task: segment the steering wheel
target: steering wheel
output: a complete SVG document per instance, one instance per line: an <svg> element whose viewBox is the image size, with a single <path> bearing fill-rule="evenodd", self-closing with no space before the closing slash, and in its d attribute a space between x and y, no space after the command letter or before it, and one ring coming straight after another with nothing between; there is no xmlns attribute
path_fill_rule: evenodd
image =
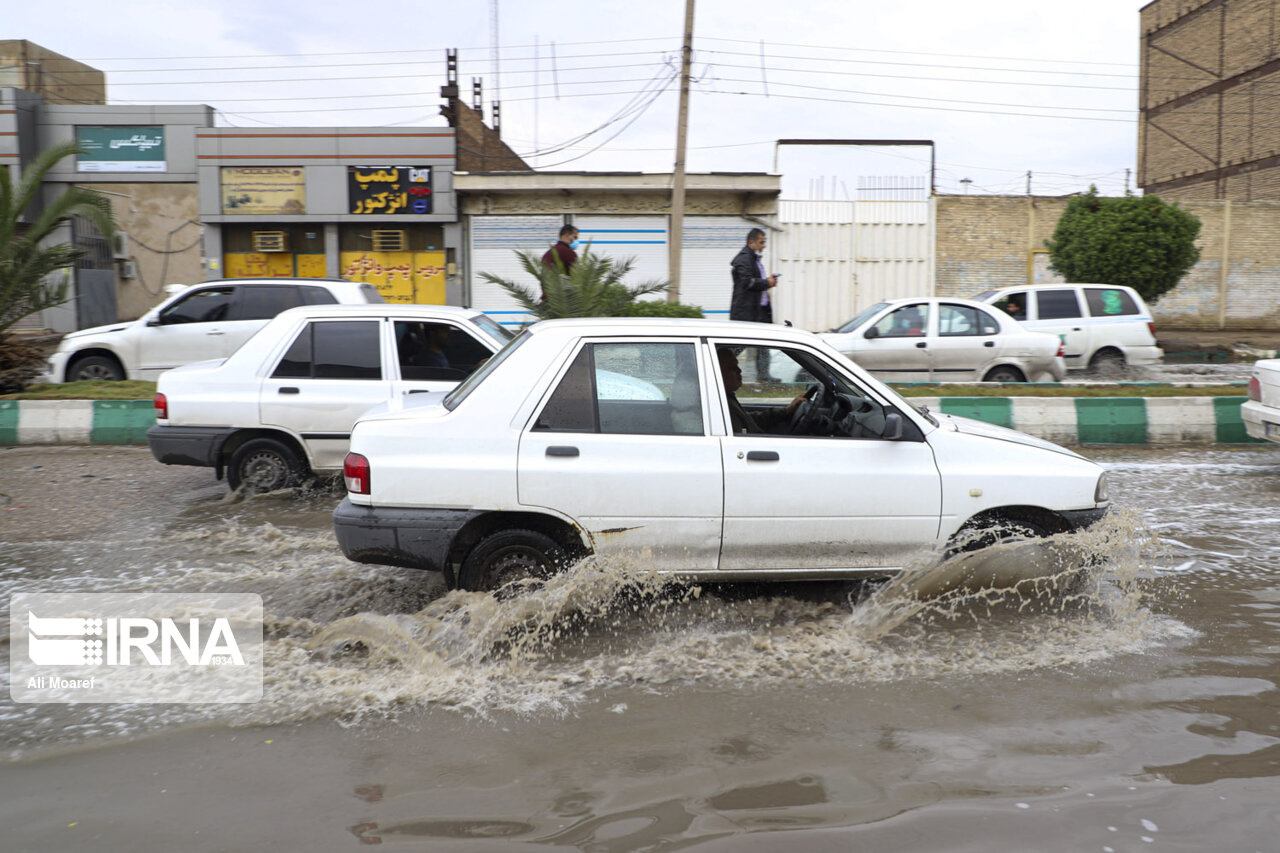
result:
<svg viewBox="0 0 1280 853"><path fill-rule="evenodd" d="M822 411L821 402L823 394L823 386L819 383L812 383L806 389L803 395L806 399L799 403L792 415L787 430L789 434L802 434L810 429Z"/></svg>

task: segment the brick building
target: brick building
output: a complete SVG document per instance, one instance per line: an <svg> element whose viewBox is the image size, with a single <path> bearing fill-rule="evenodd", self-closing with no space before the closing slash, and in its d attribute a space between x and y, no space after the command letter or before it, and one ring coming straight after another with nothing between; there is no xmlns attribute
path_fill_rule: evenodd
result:
<svg viewBox="0 0 1280 853"><path fill-rule="evenodd" d="M1280 62L1280 0L1156 0L1141 8L1141 77L1138 164L1138 184L1147 192L1171 199L1280 200Z"/></svg>

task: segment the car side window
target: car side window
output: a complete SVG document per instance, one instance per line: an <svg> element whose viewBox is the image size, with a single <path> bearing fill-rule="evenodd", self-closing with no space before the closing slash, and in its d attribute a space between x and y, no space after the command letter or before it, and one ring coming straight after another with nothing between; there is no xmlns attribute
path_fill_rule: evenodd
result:
<svg viewBox="0 0 1280 853"><path fill-rule="evenodd" d="M227 319L227 314L235 290L234 286L202 289L188 295L164 309L159 316L160 324L180 324L204 322L219 322Z"/></svg>
<svg viewBox="0 0 1280 853"><path fill-rule="evenodd" d="M1123 290L1111 288L1085 288L1085 293L1090 315L1095 317L1102 316L1114 316L1135 315L1140 313L1138 307L1130 294Z"/></svg>
<svg viewBox="0 0 1280 853"><path fill-rule="evenodd" d="M299 333L272 374L272 378L300 378L378 380L382 378L379 332L379 323L375 321L309 322Z"/></svg>
<svg viewBox="0 0 1280 853"><path fill-rule="evenodd" d="M317 286L311 286L309 285L298 288L302 295L303 303L309 305L332 304L337 304L338 301L334 294L325 288Z"/></svg>
<svg viewBox="0 0 1280 853"><path fill-rule="evenodd" d="M996 320L984 311L975 307L943 303L938 306L939 336L984 336L999 333L999 326Z"/></svg>
<svg viewBox="0 0 1280 853"><path fill-rule="evenodd" d="M646 435L702 435L704 431L701 389L693 343L610 343L588 344L581 349L535 420L534 430Z"/></svg>
<svg viewBox="0 0 1280 853"><path fill-rule="evenodd" d="M725 400L731 430L734 434L843 439L877 439L883 436L886 425L886 411L883 405L811 353L791 349L716 344L716 354L727 395ZM770 377L759 378L764 365L768 366Z"/></svg>
<svg viewBox="0 0 1280 853"><path fill-rule="evenodd" d="M897 309L876 323L874 327L877 331L879 337L912 337L925 335L928 327L929 306L923 303L903 306Z"/></svg>
<svg viewBox="0 0 1280 853"><path fill-rule="evenodd" d="M270 285L268 286L242 286L239 290L239 298L232 309L231 320L248 320L271 319L283 311L303 304L299 288L285 285Z"/></svg>
<svg viewBox="0 0 1280 853"><path fill-rule="evenodd" d="M450 323L422 321L396 321L394 327L401 377L407 380L436 381L458 381L467 376L493 353L466 331Z"/></svg>
<svg viewBox="0 0 1280 853"><path fill-rule="evenodd" d="M1056 289L1037 292L1038 304L1037 320L1053 319L1071 319L1083 317L1075 289Z"/></svg>

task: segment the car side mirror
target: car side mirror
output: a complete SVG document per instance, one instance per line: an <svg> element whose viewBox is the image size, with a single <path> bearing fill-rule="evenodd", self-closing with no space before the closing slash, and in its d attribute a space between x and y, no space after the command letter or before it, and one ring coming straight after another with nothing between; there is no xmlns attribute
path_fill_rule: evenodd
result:
<svg viewBox="0 0 1280 853"><path fill-rule="evenodd" d="M864 334L864 338L869 339L873 339L879 337L878 329L873 325L872 327L868 328Z"/></svg>
<svg viewBox="0 0 1280 853"><path fill-rule="evenodd" d="M884 430L882 434L882 439L894 441L900 440L903 434L903 423L901 414L894 412L890 412L885 415L885 423Z"/></svg>
<svg viewBox="0 0 1280 853"><path fill-rule="evenodd" d="M154 327L162 325L160 318L157 316L148 319L145 324L146 326L150 327Z"/></svg>

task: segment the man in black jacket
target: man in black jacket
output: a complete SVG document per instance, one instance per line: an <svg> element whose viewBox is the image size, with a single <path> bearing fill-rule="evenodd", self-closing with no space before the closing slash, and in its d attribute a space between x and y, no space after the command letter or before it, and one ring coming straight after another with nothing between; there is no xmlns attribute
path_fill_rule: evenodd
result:
<svg viewBox="0 0 1280 853"><path fill-rule="evenodd" d="M731 264L733 287L730 314L731 320L773 323L771 289L777 285L777 274L767 276L759 255L766 246L765 232L759 228L753 228L748 232L746 244L734 258ZM771 381L767 364L757 363L757 374L760 381Z"/></svg>

